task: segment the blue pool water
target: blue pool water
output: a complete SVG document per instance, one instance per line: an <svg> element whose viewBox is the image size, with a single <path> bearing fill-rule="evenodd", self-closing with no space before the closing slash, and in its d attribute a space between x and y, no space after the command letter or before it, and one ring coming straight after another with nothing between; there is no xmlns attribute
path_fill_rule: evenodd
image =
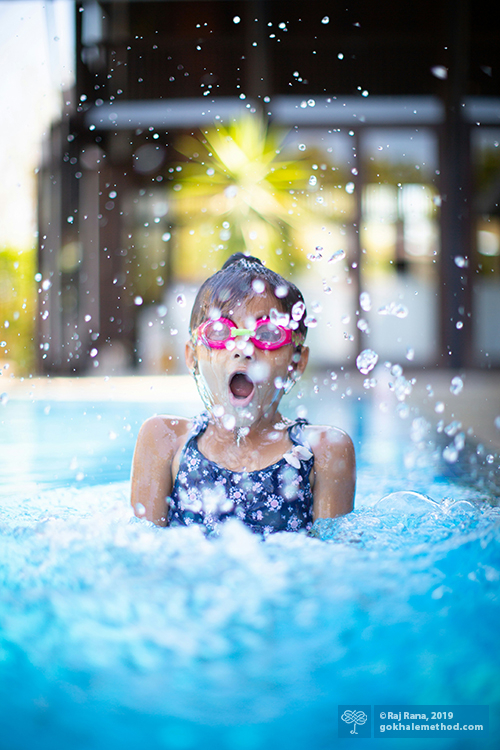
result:
<svg viewBox="0 0 500 750"><path fill-rule="evenodd" d="M178 405L10 401L1 407L0 570L0 691L2 750L98 750L144 748L151 750L251 750L349 747L352 739L337 739L337 705L395 704L490 705L489 738L432 739L432 746L440 749L498 748L500 737L499 621L500 512L483 490L444 479L435 460L435 446L423 446L418 424L387 417L368 404L338 402L332 420L326 420L320 398L306 400L310 421L338 421L354 435L360 468L355 512L342 519L317 523L313 536L282 533L263 542L235 521L225 524L218 539L205 539L198 528L159 529L133 518L128 505L128 477L135 438L141 421L155 411L178 411ZM421 748L424 741L391 739L390 748ZM372 748L386 747L386 738L365 740Z"/></svg>

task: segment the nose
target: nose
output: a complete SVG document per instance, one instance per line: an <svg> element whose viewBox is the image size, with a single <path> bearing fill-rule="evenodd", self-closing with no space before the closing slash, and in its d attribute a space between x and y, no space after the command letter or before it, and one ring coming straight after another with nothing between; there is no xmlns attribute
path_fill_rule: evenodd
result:
<svg viewBox="0 0 500 750"><path fill-rule="evenodd" d="M240 339L237 343L235 348L233 351L233 358L235 359L243 357L246 359L252 359L254 356L255 348L252 342L246 337L244 341Z"/></svg>

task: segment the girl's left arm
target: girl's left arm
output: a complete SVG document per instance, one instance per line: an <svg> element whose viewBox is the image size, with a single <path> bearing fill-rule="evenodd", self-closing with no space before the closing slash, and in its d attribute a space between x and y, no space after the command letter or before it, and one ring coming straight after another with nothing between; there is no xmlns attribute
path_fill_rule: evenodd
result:
<svg viewBox="0 0 500 750"><path fill-rule="evenodd" d="M313 427L310 442L314 454L313 519L324 518L330 518L346 514L353 510L356 478L356 466L354 446L350 437L340 429L332 427Z"/></svg>

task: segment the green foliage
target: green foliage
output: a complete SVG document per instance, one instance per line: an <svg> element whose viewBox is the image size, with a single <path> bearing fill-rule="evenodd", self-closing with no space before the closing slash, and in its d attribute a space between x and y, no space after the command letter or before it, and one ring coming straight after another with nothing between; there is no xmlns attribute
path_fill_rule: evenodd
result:
<svg viewBox="0 0 500 750"><path fill-rule="evenodd" d="M0 360L1 366L8 362L16 374L28 374L33 368L35 361L34 339L35 333L36 285L34 280L36 257L34 249L22 251L5 247L0 249Z"/></svg>
<svg viewBox="0 0 500 750"><path fill-rule="evenodd" d="M219 124L203 132L198 138L187 136L180 139L176 148L188 159L180 167L173 190L182 257L188 273L188 259L207 257L207 249L216 263L220 264L219 254L228 255L237 251L249 252L268 262L276 261L276 254L288 256L293 265L304 262L303 254L294 244L294 231L302 226L306 217L311 218L307 200L308 180L311 174L312 154L297 157L296 147L290 155L284 145L286 132L269 125L261 116L247 114L227 125ZM190 231L182 231L182 226Z"/></svg>

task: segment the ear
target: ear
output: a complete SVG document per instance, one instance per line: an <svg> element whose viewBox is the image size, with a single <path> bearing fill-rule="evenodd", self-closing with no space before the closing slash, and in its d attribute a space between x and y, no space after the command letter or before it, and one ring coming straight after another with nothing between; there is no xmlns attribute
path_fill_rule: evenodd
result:
<svg viewBox="0 0 500 750"><path fill-rule="evenodd" d="M309 347L303 346L302 345L300 353L300 358L298 362L294 364L294 371L297 376L301 376L305 370L308 362L309 356Z"/></svg>
<svg viewBox="0 0 500 750"><path fill-rule="evenodd" d="M185 358L186 364L189 370L193 373L197 367L197 360L193 345L190 340L186 342L185 349Z"/></svg>

